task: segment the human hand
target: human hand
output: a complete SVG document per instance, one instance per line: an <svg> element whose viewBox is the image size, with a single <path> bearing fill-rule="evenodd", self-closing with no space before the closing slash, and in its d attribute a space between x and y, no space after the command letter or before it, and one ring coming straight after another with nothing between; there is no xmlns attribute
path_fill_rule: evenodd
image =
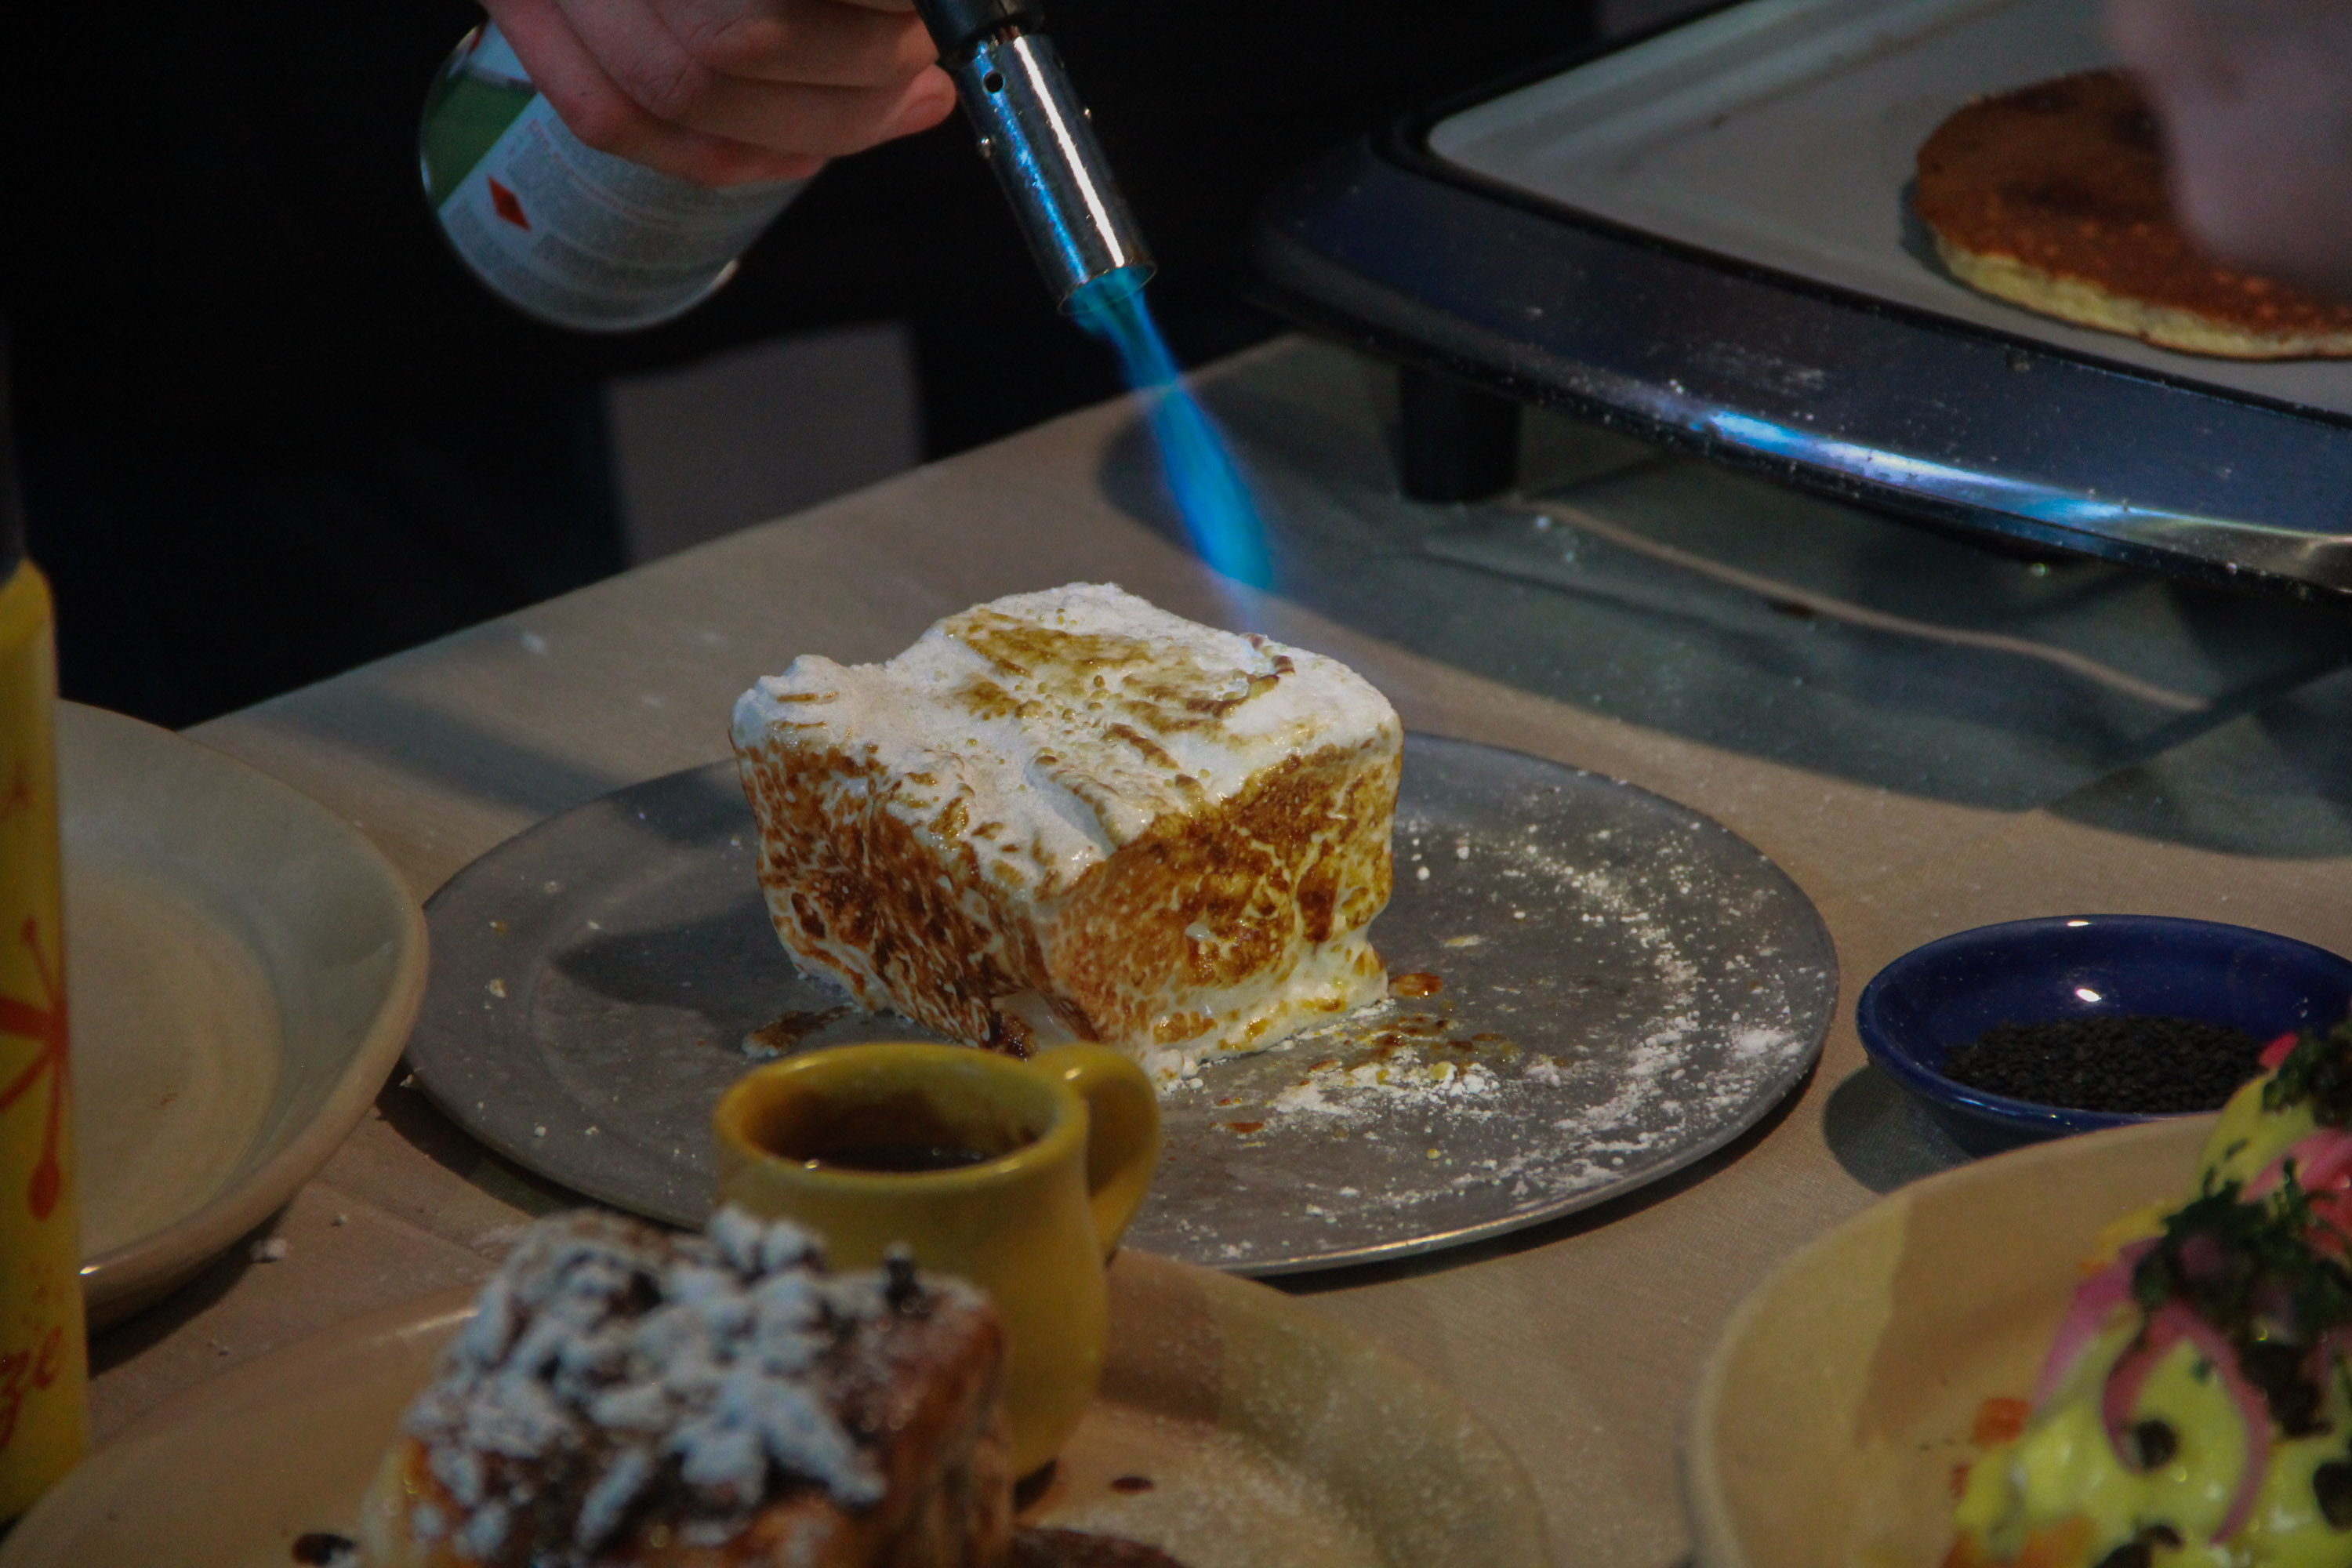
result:
<svg viewBox="0 0 2352 1568"><path fill-rule="evenodd" d="M2185 227L2211 256L2229 265L2352 296L2352 6L2342 0L2108 0L2108 32L2125 64L2140 78L2164 127L2174 206Z"/></svg>
<svg viewBox="0 0 2352 1568"><path fill-rule="evenodd" d="M489 12L543 95L574 134L590 146L709 186L806 177L833 157L931 127L952 110L955 89L935 62L935 48L906 0L485 0Z"/></svg>

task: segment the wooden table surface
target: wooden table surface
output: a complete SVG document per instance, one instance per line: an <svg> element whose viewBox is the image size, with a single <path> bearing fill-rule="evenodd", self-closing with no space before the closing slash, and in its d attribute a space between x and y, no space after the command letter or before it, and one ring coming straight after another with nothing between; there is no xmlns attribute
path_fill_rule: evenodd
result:
<svg viewBox="0 0 2352 1568"><path fill-rule="evenodd" d="M1876 967L1920 941L1984 921L2095 908L2235 919L2343 950L2352 943L2352 742L2336 710L2352 704L2325 627L2172 718L2082 743L2034 704L2074 700L2045 664L1980 679L2016 689L1975 740L1938 741L1953 768L2033 735L2031 788L1893 779L1837 752L1874 744L1870 718L1824 723L1808 752L1686 719L1671 658L1601 679L1621 631L1531 673L1518 653L1625 605L1438 559L1527 510L1412 508L1387 494L1381 378L1336 351L1286 342L1219 368L1209 391L1261 482L1296 591L1262 595L1214 580L1171 539L1128 405L1108 405L203 726L195 736L310 794L375 840L423 899L467 862L532 823L619 786L724 755L730 701L755 677L810 650L847 661L887 658L940 616L999 595L1076 580L1112 580L1182 615L1272 634L1342 658L1388 693L1409 727L1501 744L1626 779L1707 812L1772 855L1818 902L1837 942L1844 996L1818 1072L1780 1112L1720 1155L1618 1203L1505 1238L1410 1261L1283 1282L1450 1384L1518 1453L1542 1496L1559 1561L1614 1567L1675 1563L1686 1550L1675 1494L1675 1440L1700 1360L1731 1306L1783 1255L1886 1189L1951 1159L1864 1059L1851 1027L1852 997ZM395 1077L350 1142L271 1226L287 1256L256 1263L242 1247L171 1300L94 1345L98 1424L110 1434L180 1389L361 1311L483 1276L501 1231L572 1200L474 1145ZM1658 516L1789 525L1783 492L1651 463ZM1767 641L1665 625L1660 647L1723 650L1714 679L1790 679ZM1633 459L1563 426L1537 433L1530 466L1570 488ZM1822 621L1801 605L1808 659L1834 646L1860 670L1841 689L1868 707L1880 627Z"/></svg>

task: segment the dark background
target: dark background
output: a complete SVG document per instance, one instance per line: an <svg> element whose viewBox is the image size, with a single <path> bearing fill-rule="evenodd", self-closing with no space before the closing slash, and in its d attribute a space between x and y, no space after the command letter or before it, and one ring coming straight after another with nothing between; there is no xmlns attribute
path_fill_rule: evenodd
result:
<svg viewBox="0 0 2352 1568"><path fill-rule="evenodd" d="M0 25L0 315L12 328L30 550L56 584L65 693L174 726L193 722L615 572L625 563L600 389L610 377L680 364L738 344L845 323L892 320L909 329L927 457L946 456L1120 390L1105 353L1055 315L962 121L830 166L758 246L726 292L680 322L618 340L540 328L496 301L445 250L418 191L415 132L425 83L479 14L463 3L16 6ZM1262 339L1275 325L1235 301L1235 254L1257 200L1287 168L1407 107L1585 42L1593 24L1589 1L1056 0L1050 26L1162 267L1151 299L1181 359L1194 363Z"/></svg>

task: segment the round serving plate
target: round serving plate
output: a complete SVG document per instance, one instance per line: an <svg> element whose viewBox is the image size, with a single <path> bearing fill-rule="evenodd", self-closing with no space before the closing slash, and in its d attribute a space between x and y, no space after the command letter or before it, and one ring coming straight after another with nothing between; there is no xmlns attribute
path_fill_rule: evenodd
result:
<svg viewBox="0 0 2352 1568"><path fill-rule="evenodd" d="M2168 1119L2038 1144L1958 1168L1898 1190L1788 1258L1735 1311L1706 1365L1685 1440L1685 1498L1697 1568L1821 1568L1832 1564L1935 1564L1951 1546L1952 1470L1971 1458L1972 1417L1988 1397L2026 1398L2103 1228L2137 1209L2191 1196L2198 1152L2216 1121L2210 1115Z"/></svg>
<svg viewBox="0 0 2352 1568"><path fill-rule="evenodd" d="M1269 1274L1402 1256L1522 1226L1605 1200L1702 1158L1755 1123L1803 1078L1816 1057L1838 992L1832 945L1809 900L1760 852L1713 821L1632 785L1521 754L1464 742L1408 735L1396 825L1396 891L1370 932L1402 994L1381 1008L1255 1055L1216 1060L1162 1094L1167 1152L1129 1241L1147 1249L1243 1273ZM712 1192L709 1111L723 1089L771 1050L763 1027L785 1017L795 1050L870 1039L935 1037L895 1016L856 1014L831 984L801 977L778 944L754 877L757 833L730 761L626 789L551 819L482 857L429 900L436 972L407 1058L425 1092L468 1131L512 1160L595 1198L673 1224L699 1224Z"/></svg>
<svg viewBox="0 0 2352 1568"><path fill-rule="evenodd" d="M103 1326L160 1298L279 1208L326 1161L364 1113L396 1060L425 990L426 928L401 876L359 831L293 789L193 740L121 716L69 703L59 705L58 734L84 1294L92 1326Z"/></svg>
<svg viewBox="0 0 2352 1568"><path fill-rule="evenodd" d="M1396 1357L1273 1289L1129 1250L1111 1267L1111 1340L1100 1393L1020 1522L1114 1535L1156 1545L1194 1568L1540 1568L1549 1562L1538 1508L1517 1462L1465 1406ZM361 1499L405 1406L428 1378L440 1348L471 1313L470 1297L444 1295L352 1321L196 1387L115 1438L44 1500L0 1545L0 1568L291 1568L293 1542L310 1532L352 1535Z"/></svg>

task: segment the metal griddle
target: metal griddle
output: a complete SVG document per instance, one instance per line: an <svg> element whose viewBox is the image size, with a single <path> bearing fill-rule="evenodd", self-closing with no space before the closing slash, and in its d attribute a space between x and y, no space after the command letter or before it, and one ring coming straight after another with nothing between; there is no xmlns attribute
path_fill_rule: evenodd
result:
<svg viewBox="0 0 2352 1568"><path fill-rule="evenodd" d="M2237 363L2192 356L2066 325L1972 293L1943 274L1908 208L1915 151L1939 120L1972 96L2106 62L2094 0L1752 0L1424 115L1300 174L1269 204L1254 255L1263 299L1300 321L1394 358L1864 503L2168 571L2352 594L2352 362Z"/></svg>

